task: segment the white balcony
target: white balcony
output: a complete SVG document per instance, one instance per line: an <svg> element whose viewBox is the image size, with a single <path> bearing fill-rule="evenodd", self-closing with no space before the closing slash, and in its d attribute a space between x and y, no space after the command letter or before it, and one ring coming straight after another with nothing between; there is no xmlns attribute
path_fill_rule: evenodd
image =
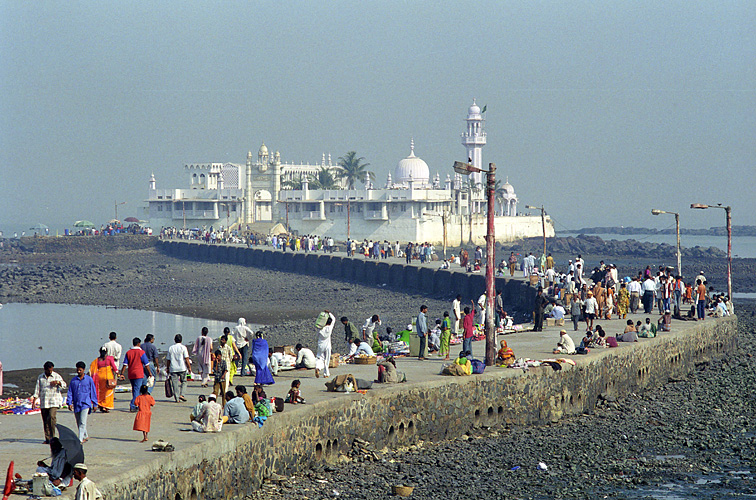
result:
<svg viewBox="0 0 756 500"><path fill-rule="evenodd" d="M324 214L323 213L322 215L320 211L313 211L309 212L304 212L302 218L304 220L326 220L326 218Z"/></svg>

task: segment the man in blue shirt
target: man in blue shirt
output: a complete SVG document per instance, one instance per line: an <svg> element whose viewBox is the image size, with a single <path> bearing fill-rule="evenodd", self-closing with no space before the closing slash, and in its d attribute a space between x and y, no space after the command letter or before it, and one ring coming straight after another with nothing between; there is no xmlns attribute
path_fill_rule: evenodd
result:
<svg viewBox="0 0 756 500"><path fill-rule="evenodd" d="M98 401L95 385L91 376L85 373L86 366L84 362L80 361L76 363L77 376L72 379L69 384L67 399L67 403L69 410L74 411L76 421L79 431L79 438L82 443L88 441L88 435L86 426L88 414L97 407Z"/></svg>
<svg viewBox="0 0 756 500"><path fill-rule="evenodd" d="M417 334L420 340L420 347L418 355L418 360L426 360L425 356L427 343L427 335L429 331L427 323L427 318L426 314L427 310L427 305L421 305L420 312L417 317L416 322L416 326Z"/></svg>
<svg viewBox="0 0 756 500"><path fill-rule="evenodd" d="M226 423L233 424L242 424L247 423L250 419L249 412L245 406L243 398L235 396L233 392L229 391L224 394L227 401L225 406L223 415L224 415Z"/></svg>
<svg viewBox="0 0 756 500"><path fill-rule="evenodd" d="M151 374L156 374L159 366L158 350L154 343L154 334L147 334L144 341L141 346L149 362L147 366L149 366ZM148 387L148 393L151 394L154 387L154 382L153 385ZM143 385L147 385L149 376L143 379Z"/></svg>

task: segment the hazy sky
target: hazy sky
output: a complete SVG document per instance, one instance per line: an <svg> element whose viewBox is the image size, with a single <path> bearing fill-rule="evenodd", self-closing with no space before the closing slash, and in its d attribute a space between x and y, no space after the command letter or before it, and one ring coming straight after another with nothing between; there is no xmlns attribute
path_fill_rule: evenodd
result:
<svg viewBox="0 0 756 500"><path fill-rule="evenodd" d="M184 162L245 161L247 150L255 153L263 141L286 161L319 162L323 152L336 158L353 149L370 162L380 184L407 153L413 136L417 154L444 178L454 160L467 159L460 138L473 97L487 107L484 163L495 162L502 179L508 176L523 205L544 204L560 229L599 225L669 227L673 217L651 217L651 208L681 211L685 228L724 225L722 210L690 211L690 202L732 204L734 224L756 224L756 1L659 2L653 1L299 2L27 2L0 0L0 229L41 222L60 229L83 217L99 224L113 217L114 201L123 202L118 216L141 216L151 171L155 173L159 188L185 187Z"/></svg>

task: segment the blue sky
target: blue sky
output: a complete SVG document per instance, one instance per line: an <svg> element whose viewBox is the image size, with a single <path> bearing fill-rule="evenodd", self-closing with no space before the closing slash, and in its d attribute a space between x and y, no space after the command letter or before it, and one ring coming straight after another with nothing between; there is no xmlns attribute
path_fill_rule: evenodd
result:
<svg viewBox="0 0 756 500"><path fill-rule="evenodd" d="M255 152L263 140L286 161L318 162L324 152L336 158L353 149L366 158L382 184L415 139L416 153L444 178L454 160L466 159L460 141L466 110L474 97L487 108L485 162L496 162L498 172L513 184L522 204L545 205L560 229L599 225L667 227L675 220L650 216L650 208L682 211L684 227L723 225L722 211L690 211L690 202L732 204L735 224L756 224L756 198L751 193L756 171L756 2L550 2L546 1L412 2L20 2L0 0L0 228L41 222L60 229L83 217L99 223L112 218L114 202L126 201L118 216L140 215L152 171L161 187L182 187L184 162L213 161L243 162L248 150Z"/></svg>

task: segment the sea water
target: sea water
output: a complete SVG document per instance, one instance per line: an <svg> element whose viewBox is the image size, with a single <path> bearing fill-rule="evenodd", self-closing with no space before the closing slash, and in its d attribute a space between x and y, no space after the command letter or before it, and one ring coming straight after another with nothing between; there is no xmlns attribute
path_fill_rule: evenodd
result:
<svg viewBox="0 0 756 500"><path fill-rule="evenodd" d="M58 367L73 367L77 361L84 361L88 366L99 354L99 347L108 340L109 332L115 331L124 352L132 346L132 338L137 337L143 340L147 333L155 334L155 344L161 352L173 344L175 333L181 333L185 345L194 342L203 326L207 326L211 337L217 340L226 325L232 328L235 324L158 312L97 306L54 304L7 303L0 308L0 359L4 371L31 368L40 368L48 359Z"/></svg>

